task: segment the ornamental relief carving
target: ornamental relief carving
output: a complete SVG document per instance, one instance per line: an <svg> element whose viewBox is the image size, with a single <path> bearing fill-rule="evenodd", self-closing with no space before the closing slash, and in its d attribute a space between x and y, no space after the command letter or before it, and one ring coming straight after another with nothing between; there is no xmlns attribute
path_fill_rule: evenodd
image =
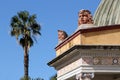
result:
<svg viewBox="0 0 120 80"><path fill-rule="evenodd" d="M93 65L120 65L120 57L93 57Z"/></svg>
<svg viewBox="0 0 120 80"><path fill-rule="evenodd" d="M120 65L120 57L82 57L82 64L85 65L93 65L91 64L96 65Z"/></svg>
<svg viewBox="0 0 120 80"><path fill-rule="evenodd" d="M82 64L91 64L89 65L93 64L93 58L91 57L83 57L82 60Z"/></svg>
<svg viewBox="0 0 120 80"><path fill-rule="evenodd" d="M99 57L95 57L94 59L93 57L93 64L98 65L96 64L101 64L101 59Z"/></svg>

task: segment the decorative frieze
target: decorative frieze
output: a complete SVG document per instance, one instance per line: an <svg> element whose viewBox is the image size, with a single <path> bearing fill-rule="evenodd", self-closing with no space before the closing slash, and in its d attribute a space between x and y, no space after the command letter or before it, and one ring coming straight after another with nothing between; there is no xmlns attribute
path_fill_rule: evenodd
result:
<svg viewBox="0 0 120 80"><path fill-rule="evenodd" d="M93 64L93 57L83 57L82 60L82 64L89 64L89 65Z"/></svg>
<svg viewBox="0 0 120 80"><path fill-rule="evenodd" d="M82 65L120 65L120 57L82 57Z"/></svg>
<svg viewBox="0 0 120 80"><path fill-rule="evenodd" d="M95 57L93 60L93 64L98 65L96 64L101 64L101 61L99 57Z"/></svg>
<svg viewBox="0 0 120 80"><path fill-rule="evenodd" d="M93 65L120 65L120 57L93 57Z"/></svg>

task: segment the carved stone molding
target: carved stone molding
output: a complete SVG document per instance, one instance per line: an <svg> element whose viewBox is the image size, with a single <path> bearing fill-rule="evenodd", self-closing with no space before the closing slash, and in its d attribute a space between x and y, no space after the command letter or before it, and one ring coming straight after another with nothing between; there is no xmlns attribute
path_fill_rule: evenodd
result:
<svg viewBox="0 0 120 80"><path fill-rule="evenodd" d="M91 56L95 57L99 57L97 56L102 57L108 57L106 56L113 57L120 57L120 51L118 50L78 50L80 56L87 57Z"/></svg>
<svg viewBox="0 0 120 80"><path fill-rule="evenodd" d="M76 80L92 80L90 79L94 78L94 73L80 73L76 75Z"/></svg>
<svg viewBox="0 0 120 80"><path fill-rule="evenodd" d="M96 65L120 65L120 57L93 57L93 64Z"/></svg>
<svg viewBox="0 0 120 80"><path fill-rule="evenodd" d="M98 56L94 57L90 56L92 57L89 56L87 57L82 57L82 65L120 65L120 57L115 57L107 56L103 57L105 56Z"/></svg>

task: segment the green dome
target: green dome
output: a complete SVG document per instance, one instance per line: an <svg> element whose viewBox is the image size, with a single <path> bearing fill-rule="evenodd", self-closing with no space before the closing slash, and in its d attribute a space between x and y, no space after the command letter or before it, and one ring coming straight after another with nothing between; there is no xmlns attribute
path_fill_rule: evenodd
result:
<svg viewBox="0 0 120 80"><path fill-rule="evenodd" d="M101 0L101 1L95 13L93 18L94 22L95 25L100 26L109 25L120 24L120 0Z"/></svg>

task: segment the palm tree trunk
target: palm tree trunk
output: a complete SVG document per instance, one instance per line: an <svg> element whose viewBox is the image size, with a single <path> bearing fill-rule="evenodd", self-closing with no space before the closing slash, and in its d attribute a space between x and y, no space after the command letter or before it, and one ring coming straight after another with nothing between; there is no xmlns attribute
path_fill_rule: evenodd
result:
<svg viewBox="0 0 120 80"><path fill-rule="evenodd" d="M28 70L29 66L29 60L28 47L27 41L26 40L28 39L25 39L25 43L24 54L24 76L26 79L27 80L28 80L29 76L29 68ZM26 38L27 38L27 37L26 36Z"/></svg>
<svg viewBox="0 0 120 80"><path fill-rule="evenodd" d="M28 69L29 65L29 56L27 47L25 47L24 60L24 74L25 78L28 78L29 74L28 75L29 71Z"/></svg>

